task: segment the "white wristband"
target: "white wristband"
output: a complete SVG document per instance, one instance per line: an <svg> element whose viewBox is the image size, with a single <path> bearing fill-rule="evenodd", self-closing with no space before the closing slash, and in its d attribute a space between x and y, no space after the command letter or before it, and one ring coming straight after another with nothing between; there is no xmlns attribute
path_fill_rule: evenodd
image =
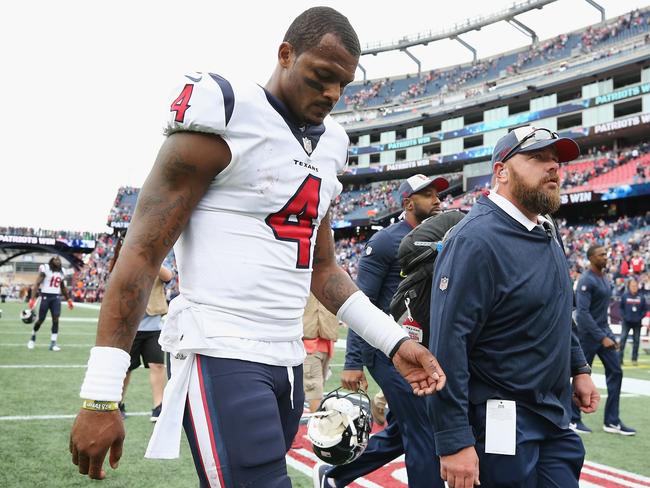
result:
<svg viewBox="0 0 650 488"><path fill-rule="evenodd" d="M350 296L340 308L337 313L337 318L342 321L348 324L350 328L370 344L370 345L384 352L388 357L398 341L409 336L392 318L373 305L365 294L359 290Z"/></svg>
<svg viewBox="0 0 650 488"><path fill-rule="evenodd" d="M91 350L86 373L80 392L80 398L101 401L114 401L119 402L122 398L123 384L131 359L129 354L121 349L113 347L103 347L95 346Z"/></svg>

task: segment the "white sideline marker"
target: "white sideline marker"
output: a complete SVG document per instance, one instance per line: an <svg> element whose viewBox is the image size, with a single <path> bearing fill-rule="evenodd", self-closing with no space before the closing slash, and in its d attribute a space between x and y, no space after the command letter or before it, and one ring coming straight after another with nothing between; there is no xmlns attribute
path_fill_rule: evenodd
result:
<svg viewBox="0 0 650 488"><path fill-rule="evenodd" d="M74 365L59 365L37 364L27 364L23 365L17 364L11 364L7 365L0 365L0 369L35 369L42 368L51 369L64 368L62 369L71 368L86 368L87 366L86 364Z"/></svg>
<svg viewBox="0 0 650 488"><path fill-rule="evenodd" d="M76 416L76 414L71 414L69 415L44 415L22 416L1 416L0 421L21 421L44 420L53 420L74 419ZM151 416L151 411L147 412L127 412L127 417L138 416Z"/></svg>

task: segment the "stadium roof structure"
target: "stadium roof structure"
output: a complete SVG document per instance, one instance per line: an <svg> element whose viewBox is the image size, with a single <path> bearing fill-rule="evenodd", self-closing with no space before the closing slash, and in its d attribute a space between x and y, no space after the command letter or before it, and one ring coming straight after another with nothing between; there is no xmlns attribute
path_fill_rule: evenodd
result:
<svg viewBox="0 0 650 488"><path fill-rule="evenodd" d="M476 30L477 31L486 26L500 22L505 21L524 34L530 37L532 44L538 43L538 37L534 30L516 18L519 15L532 10L541 9L545 6L559 0L526 0L519 3L514 3L511 7L487 16L481 16L468 19L460 24L456 24L450 28L435 32L431 30L410 35L406 35L400 39L393 41L368 43L362 49L361 56L376 55L383 52L396 51L404 52L408 56L416 63L419 75L421 71L421 61L407 48L419 45L426 45L430 43L446 39L455 40L472 52L474 63L477 59L477 52L475 48L460 37L462 34ZM584 0L600 12L601 16L601 21L605 21L605 9L594 0ZM366 69L359 62L359 68L362 72L365 82L367 78Z"/></svg>
<svg viewBox="0 0 650 488"><path fill-rule="evenodd" d="M84 264L78 254L87 254L93 252L97 242L93 239L70 239L59 237L46 237L30 235L0 234L0 267L19 256L32 253L40 253L55 254L60 256L65 259L78 271Z"/></svg>

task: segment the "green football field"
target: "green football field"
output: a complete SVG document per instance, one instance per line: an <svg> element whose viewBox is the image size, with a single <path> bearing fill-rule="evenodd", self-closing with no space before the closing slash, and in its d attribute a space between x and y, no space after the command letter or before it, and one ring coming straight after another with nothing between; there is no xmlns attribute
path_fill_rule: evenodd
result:
<svg viewBox="0 0 650 488"><path fill-rule="evenodd" d="M32 326L20 322L19 314L24 305L17 303L3 303L0 321L0 383L2 390L0 401L0 487L83 487L92 483L79 474L71 463L68 448L69 431L80 402L78 394L90 348L94 342L98 310L78 307L71 311L64 308L59 333L60 352L48 351L50 319L45 322L38 335L36 349L29 351L26 346ZM107 479L101 483L107 488L149 486L186 488L198 485L190 452L183 438L180 460L166 461L145 460L143 456L152 428L149 418L151 398L146 369L140 368L134 372L126 401L127 409L130 414L125 423L127 435L119 469L114 471L107 467ZM584 437L588 460L650 477L648 422L650 396L624 394L620 402L623 421L638 429L637 437L625 438L601 432L602 412L586 417L585 422L594 429L594 434ZM639 367L625 369L626 377L650 380L650 356L642 353ZM343 351L338 349L333 362L333 373L327 388L336 388L343 361ZM294 487L303 488L311 487L311 480L303 473L289 467ZM372 383L369 394L374 394L378 388ZM594 371L603 372L597 365Z"/></svg>

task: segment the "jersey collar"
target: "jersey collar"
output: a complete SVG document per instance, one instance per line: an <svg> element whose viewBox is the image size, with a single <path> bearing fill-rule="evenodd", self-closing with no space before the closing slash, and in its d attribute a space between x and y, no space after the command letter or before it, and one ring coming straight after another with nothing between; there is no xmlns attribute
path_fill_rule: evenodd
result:
<svg viewBox="0 0 650 488"><path fill-rule="evenodd" d="M269 103L284 120L287 125L296 139L308 156L311 156L326 128L324 124L314 125L302 125L298 124L295 118L283 102L262 87Z"/></svg>

